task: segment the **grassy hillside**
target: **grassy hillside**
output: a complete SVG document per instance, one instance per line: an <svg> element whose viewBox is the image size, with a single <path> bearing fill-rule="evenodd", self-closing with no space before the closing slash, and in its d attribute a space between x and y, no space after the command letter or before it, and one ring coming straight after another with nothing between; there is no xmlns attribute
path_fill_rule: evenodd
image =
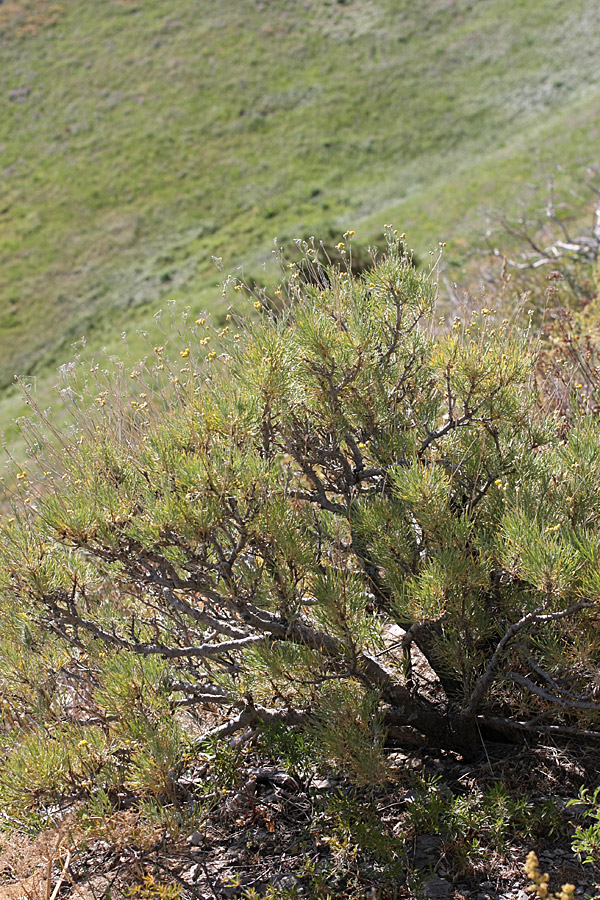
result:
<svg viewBox="0 0 600 900"><path fill-rule="evenodd" d="M453 0L316 0L312 2L209 0L95 0L64 0L60 5L41 0L14 0L0 5L0 388L7 388L16 372L37 375L41 385L52 383L55 366L71 355L70 343L85 334L94 346L115 345L121 332L147 326L165 298L180 299L194 308L214 308L219 299L211 256L223 256L226 272L242 264L254 273L269 258L272 238L334 226L354 228L363 240L375 239L388 219L406 230L419 250L440 239L449 240L449 259L460 262L470 241L482 230L486 208L513 205L543 178L543 166L557 162L575 169L593 162L599 136L600 24L595 0ZM20 405L5 391L0 421L7 422Z"/></svg>

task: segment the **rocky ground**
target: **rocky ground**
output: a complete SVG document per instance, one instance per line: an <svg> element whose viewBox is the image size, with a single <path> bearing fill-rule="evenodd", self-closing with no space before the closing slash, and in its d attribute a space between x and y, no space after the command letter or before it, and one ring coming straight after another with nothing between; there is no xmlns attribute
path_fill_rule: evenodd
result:
<svg viewBox="0 0 600 900"><path fill-rule="evenodd" d="M597 754L549 747L506 754L506 748L488 748L487 756L470 765L456 755L410 751L393 753L390 782L376 790L351 788L341 777L295 777L272 761L267 765L254 749L245 753L233 786L195 815L193 828L148 825L134 807L123 809L103 821L82 824L72 812L58 827L36 836L16 835L5 837L0 862L0 900L61 900L96 900L121 897L163 900L222 900L247 897L365 898L435 900L525 900L529 895L523 867L528 851L535 850L554 890L567 881L576 885L576 898L600 899L600 865L581 864L571 848L571 834L583 810L564 804L599 774ZM513 797L527 798L531 806L531 829L526 824L508 830L505 841L493 843L493 828L483 812L465 818L462 832L444 825L436 831L430 827L444 798L471 797L499 784ZM192 766L177 787L192 805L204 771ZM535 812L547 808L554 810L546 819Z"/></svg>

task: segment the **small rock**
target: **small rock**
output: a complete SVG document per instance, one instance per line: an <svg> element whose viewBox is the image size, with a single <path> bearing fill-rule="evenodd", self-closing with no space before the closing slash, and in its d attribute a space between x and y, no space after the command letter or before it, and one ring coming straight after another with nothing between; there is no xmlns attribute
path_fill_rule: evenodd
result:
<svg viewBox="0 0 600 900"><path fill-rule="evenodd" d="M288 874L281 874L274 877L272 881L274 887L284 890L292 890L298 883L298 878L289 872Z"/></svg>
<svg viewBox="0 0 600 900"><path fill-rule="evenodd" d="M185 875L184 874L184 879L188 884L193 883L198 879L201 873L201 867L199 863L192 865Z"/></svg>
<svg viewBox="0 0 600 900"><path fill-rule="evenodd" d="M452 892L452 885L448 882L435 876L428 879L422 884L422 895L425 900L448 900Z"/></svg>
<svg viewBox="0 0 600 900"><path fill-rule="evenodd" d="M203 835L198 831L193 831L187 839L187 844L191 846L201 846L204 841Z"/></svg>
<svg viewBox="0 0 600 900"><path fill-rule="evenodd" d="M573 819L584 819L589 808L583 803L573 803L572 805L566 806L564 810L564 814L571 817Z"/></svg>
<svg viewBox="0 0 600 900"><path fill-rule="evenodd" d="M441 837L437 835L424 834L418 836L415 841L414 858L414 865L418 867L426 867L439 861L439 852L442 841Z"/></svg>
<svg viewBox="0 0 600 900"><path fill-rule="evenodd" d="M333 779L327 778L320 779L316 778L312 780L311 785L314 789L319 790L325 790L333 788L337 786L337 782Z"/></svg>
<svg viewBox="0 0 600 900"><path fill-rule="evenodd" d="M255 777L256 781L260 784L267 784L271 783L289 790L297 792L299 787L295 779L286 772L272 767L262 767L260 768L253 768L249 769L249 774Z"/></svg>

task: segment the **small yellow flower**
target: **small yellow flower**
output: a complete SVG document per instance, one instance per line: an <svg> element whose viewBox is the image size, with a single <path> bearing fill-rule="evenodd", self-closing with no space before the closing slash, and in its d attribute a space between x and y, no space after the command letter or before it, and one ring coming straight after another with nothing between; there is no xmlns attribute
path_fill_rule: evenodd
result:
<svg viewBox="0 0 600 900"><path fill-rule="evenodd" d="M343 242L339 242L336 246L336 247L338 250L342 250L344 247L345 246Z"/></svg>
<svg viewBox="0 0 600 900"><path fill-rule="evenodd" d="M226 317L226 321L231 321L232 316L230 315L232 314L227 314Z"/></svg>
<svg viewBox="0 0 600 900"><path fill-rule="evenodd" d="M243 290L242 289L241 284L240 286L239 284L234 286L234 290L239 291Z"/></svg>
<svg viewBox="0 0 600 900"><path fill-rule="evenodd" d="M17 474L17 480L22 480L26 478L27 477L27 473L26 472L22 472Z"/></svg>
<svg viewBox="0 0 600 900"><path fill-rule="evenodd" d="M259 310L262 306L261 302L257 300L258 301L254 301L253 305L255 309Z"/></svg>
<svg viewBox="0 0 600 900"><path fill-rule="evenodd" d="M275 296L281 296L281 289L280 291L279 289L275 291Z"/></svg>
<svg viewBox="0 0 600 900"><path fill-rule="evenodd" d="M190 353L190 352L189 348L185 348L184 350L180 351L180 355L182 358L186 358L189 357Z"/></svg>
<svg viewBox="0 0 600 900"><path fill-rule="evenodd" d="M212 362L216 358L217 354L215 351L211 351L207 356L208 360Z"/></svg>
<svg viewBox="0 0 600 900"><path fill-rule="evenodd" d="M196 324L199 325L203 325L206 323L206 319L204 318L200 318L196 320Z"/></svg>

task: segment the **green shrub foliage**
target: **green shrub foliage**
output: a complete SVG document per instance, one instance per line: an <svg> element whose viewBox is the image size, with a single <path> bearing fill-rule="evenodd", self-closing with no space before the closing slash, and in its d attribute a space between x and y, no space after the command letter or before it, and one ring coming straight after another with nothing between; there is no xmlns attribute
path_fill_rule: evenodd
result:
<svg viewBox="0 0 600 900"><path fill-rule="evenodd" d="M35 635L52 637L53 654L89 660L102 648L128 672L137 656L160 661L160 696L177 709L208 711L220 736L263 725L303 729L324 755L363 781L383 777L385 739L407 725L432 744L472 754L486 737L505 740L579 734L600 738L598 611L600 600L600 436L597 422L582 412L568 424L544 410L535 388L536 345L528 328L497 319L486 309L449 327L435 322L436 272L415 270L401 241L390 230L387 254L365 274L331 268L321 285L290 277L289 300L276 311L250 295L259 314L243 322L232 316L217 336L203 319L182 329L171 352L160 347L133 368L89 372L87 389L69 389L76 423L51 451L45 415L26 426L33 452L41 462L19 473L21 490L1 535L2 600L14 634L11 653L18 657L23 622ZM122 710L127 689L135 711L135 680L120 676L120 688L98 690L97 703ZM155 740L175 741L175 731L160 727Z"/></svg>

